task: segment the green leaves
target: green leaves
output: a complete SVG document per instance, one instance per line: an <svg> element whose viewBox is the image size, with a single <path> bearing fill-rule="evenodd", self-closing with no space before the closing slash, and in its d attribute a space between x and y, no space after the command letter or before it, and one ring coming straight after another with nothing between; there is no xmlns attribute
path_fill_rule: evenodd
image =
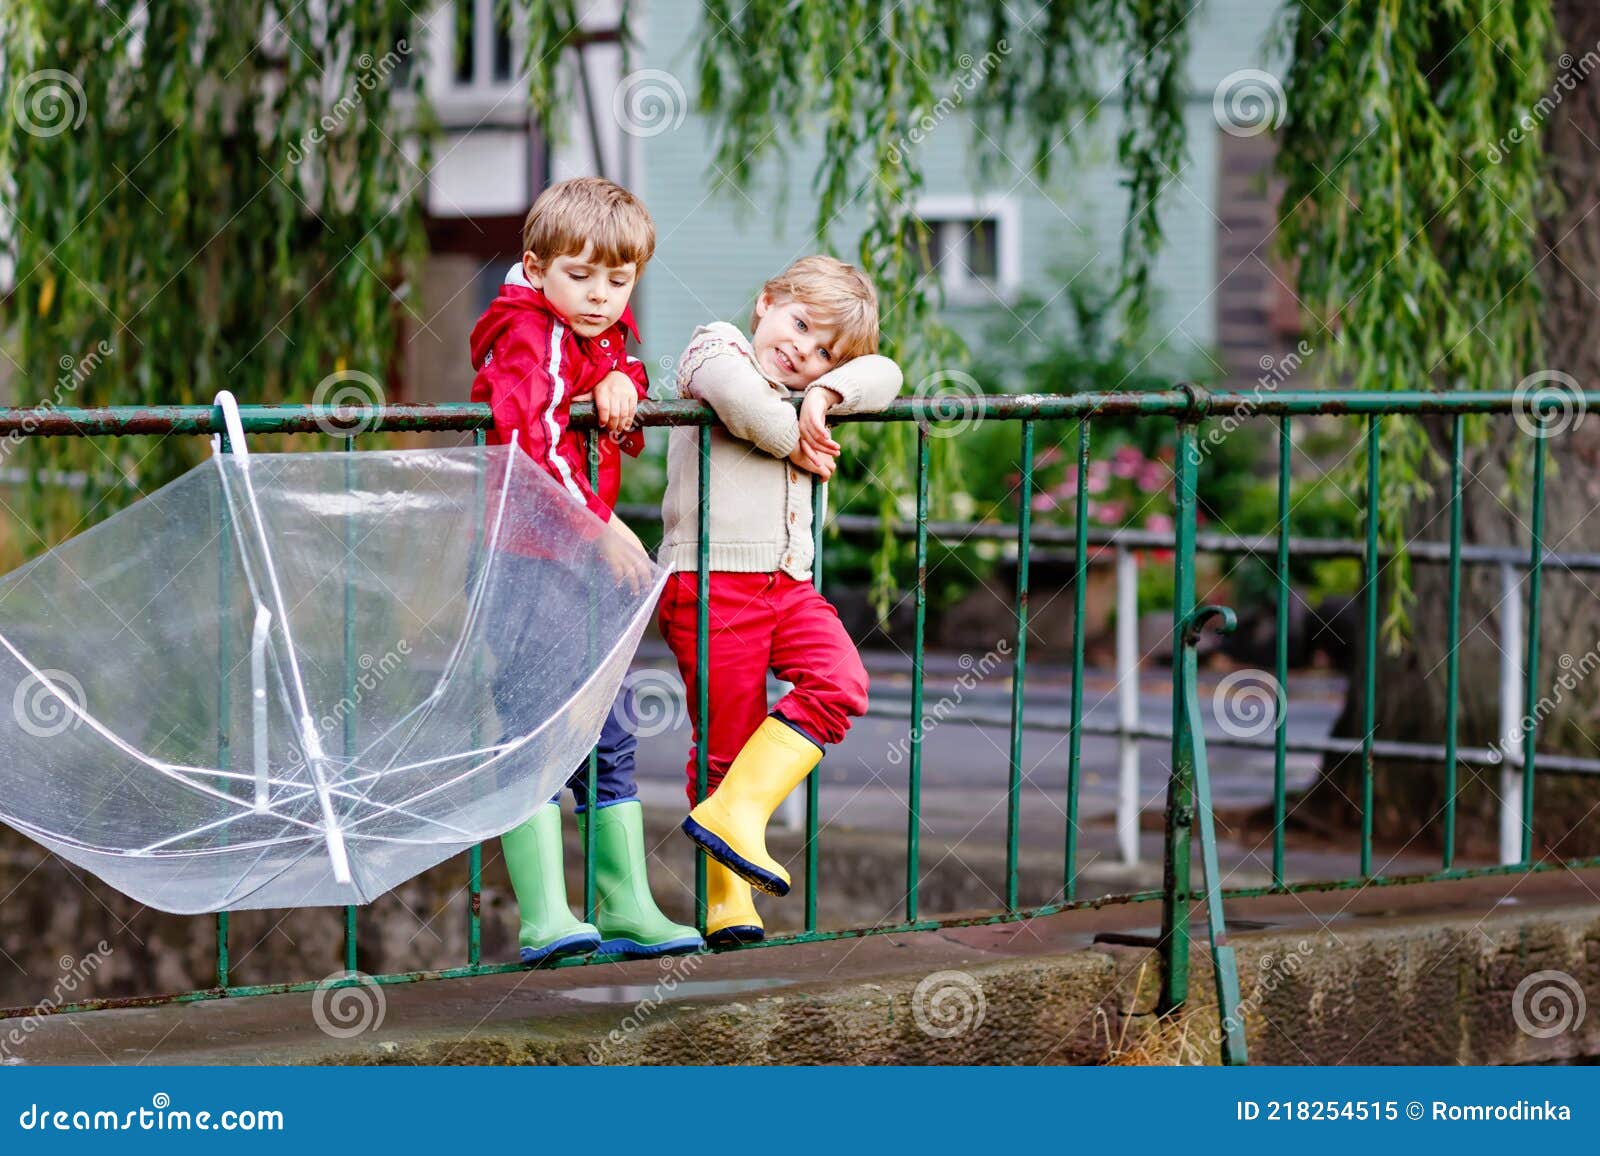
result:
<svg viewBox="0 0 1600 1156"><path fill-rule="evenodd" d="M992 165L1000 151L1041 175L1073 156L1074 134L1104 102L1107 84L1118 87L1124 118L1119 150L1130 194L1130 216L1124 242L1124 290L1132 320L1140 321L1148 309L1150 266L1161 240L1159 196L1182 160L1183 78L1190 5L1182 0L1053 0L1037 5L931 0L885 5L869 0L753 0L735 7L724 0L708 0L700 59L700 107L716 124L716 167L740 183L791 134L821 125L825 147L812 183L818 199L813 225L819 244L826 245L836 218L849 207L865 206L869 219L861 256L896 309L884 317L889 346L910 352L913 376L933 365L920 352L936 289L920 277L920 263L902 258L915 196L923 184L919 143L957 112L967 121L975 154ZM958 352L941 342L933 347L941 358Z"/></svg>
<svg viewBox="0 0 1600 1156"><path fill-rule="evenodd" d="M1544 153L1536 131L1513 144L1507 137L1550 91L1551 16L1548 0L1297 0L1287 24L1292 53L1279 171L1286 179L1280 235L1286 254L1299 264L1299 297L1314 330L1312 343L1331 352L1321 363L1329 382L1360 389L1510 389L1538 362L1538 284L1532 275ZM1385 422L1380 535L1387 546L1403 546L1406 513L1427 491L1436 453L1417 422ZM1391 640L1404 623L1408 582L1398 581L1388 620Z"/></svg>
<svg viewBox="0 0 1600 1156"><path fill-rule="evenodd" d="M421 175L402 150L420 144L416 118L399 108L398 97L421 89L420 36L401 0L332 0L324 5L218 4L205 0L71 4L10 0L0 12L0 195L14 214L17 300L35 307L15 311L6 335L18 405L162 404L206 401L224 385L250 401L304 398L339 362L383 376L396 342L391 289L421 250L420 211L409 194ZM73 439L31 439L6 464L86 473L87 490L40 493L27 507L37 518L29 548L36 549L175 475L204 451L199 438L92 443ZM75 371L103 340L112 350L88 372Z"/></svg>

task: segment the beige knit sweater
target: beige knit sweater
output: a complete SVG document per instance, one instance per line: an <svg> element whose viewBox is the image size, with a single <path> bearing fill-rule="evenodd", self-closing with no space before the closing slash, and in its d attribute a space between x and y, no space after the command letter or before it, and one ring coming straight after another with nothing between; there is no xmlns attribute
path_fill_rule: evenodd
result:
<svg viewBox="0 0 1600 1156"><path fill-rule="evenodd" d="M710 404L723 426L711 428L710 569L714 571L771 572L780 570L800 580L809 580L813 559L812 520L813 475L786 461L799 442L798 421L790 390L764 376L748 340L734 325L719 322L697 328L679 361L677 371L678 395ZM697 509L699 473L697 427L675 427L670 433L663 512L664 536L659 561L671 571L694 570L698 567ZM899 391L903 377L897 364L885 356L869 355L846 362L822 376L808 388L829 387L840 395L831 413L869 412L883 409Z"/></svg>

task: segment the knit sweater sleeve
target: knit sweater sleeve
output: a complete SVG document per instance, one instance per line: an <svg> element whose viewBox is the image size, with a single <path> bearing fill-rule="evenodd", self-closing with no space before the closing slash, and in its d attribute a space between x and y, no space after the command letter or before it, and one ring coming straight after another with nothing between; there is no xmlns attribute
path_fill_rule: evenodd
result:
<svg viewBox="0 0 1600 1156"><path fill-rule="evenodd" d="M830 412L838 414L881 411L898 394L903 382L902 372L896 362L882 355L870 354L849 361L822 375L808 388L827 387L839 394L841 401L830 407Z"/></svg>
<svg viewBox="0 0 1600 1156"><path fill-rule="evenodd" d="M787 458L798 444L798 421L795 407L783 399L759 372L734 327L718 324L698 329L678 363L679 395L700 400L710 405L729 432L777 458Z"/></svg>

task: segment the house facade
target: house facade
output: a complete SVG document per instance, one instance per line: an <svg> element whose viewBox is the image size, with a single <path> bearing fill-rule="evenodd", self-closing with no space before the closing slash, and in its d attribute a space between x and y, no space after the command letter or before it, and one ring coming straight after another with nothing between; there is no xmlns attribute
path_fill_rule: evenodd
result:
<svg viewBox="0 0 1600 1156"><path fill-rule="evenodd" d="M545 132L528 116L518 31L495 24L495 0L455 0L428 17L429 92L444 132L428 182L426 207L432 254L407 345L404 379L411 399L460 399L467 393L466 333L518 253L522 214L546 182L598 171L640 192L658 224L658 249L634 300L645 338L642 353L659 383L695 326L713 318L743 321L764 278L814 248L811 183L821 137L781 142L789 164L764 163L749 191L714 190L712 126L694 110L702 13L696 0L631 0L629 47L616 36L619 0L605 0L586 15L587 41L563 66L568 107L555 131ZM1170 347L1210 359L1215 378L1247 388L1263 361L1292 346L1297 315L1288 279L1268 244L1275 210L1270 119L1283 108L1268 38L1282 0L1209 0L1192 15L1186 108L1189 153L1163 192L1162 213L1168 240L1155 269L1154 335ZM1021 309L1024 296L1050 300L1081 270L1096 269L1102 282L1116 271L1128 206L1115 163L1119 100L1111 90L1094 122L1072 129L1046 180L1003 158L979 178L970 125L957 109L916 142L927 178L914 210L933 230L933 269L943 288L946 319L970 334L979 313L1009 312L1041 325L1052 315ZM856 252L862 219L847 210L832 226L832 249L847 260Z"/></svg>

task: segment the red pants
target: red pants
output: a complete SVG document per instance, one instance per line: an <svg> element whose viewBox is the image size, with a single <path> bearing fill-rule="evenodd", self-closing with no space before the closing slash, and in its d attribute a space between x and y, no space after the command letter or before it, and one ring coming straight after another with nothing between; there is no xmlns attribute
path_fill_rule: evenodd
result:
<svg viewBox="0 0 1600 1156"><path fill-rule="evenodd" d="M769 670L794 686L771 711L821 745L836 744L867 707L868 675L834 608L812 585L782 573L714 572L710 574L708 790L715 790L743 746L767 716L766 679ZM685 685L695 744L701 741L696 671L697 574L679 571L669 578L658 609L659 629L676 658ZM695 803L696 748L692 745L686 767L690 804Z"/></svg>

